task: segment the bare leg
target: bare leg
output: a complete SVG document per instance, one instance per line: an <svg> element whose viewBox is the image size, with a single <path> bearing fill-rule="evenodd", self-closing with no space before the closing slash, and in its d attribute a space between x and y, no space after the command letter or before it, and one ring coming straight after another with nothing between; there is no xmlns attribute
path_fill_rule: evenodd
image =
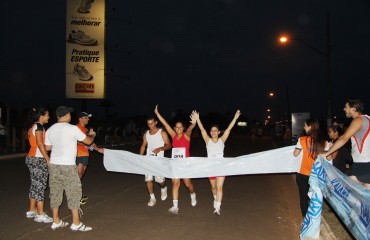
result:
<svg viewBox="0 0 370 240"><path fill-rule="evenodd" d="M57 224L60 223L59 212L59 207L57 208L52 208L52 212L54 224L55 223Z"/></svg>
<svg viewBox="0 0 370 240"><path fill-rule="evenodd" d="M37 203L37 207L38 215L43 215L44 213L44 202L42 201L38 201Z"/></svg>
<svg viewBox="0 0 370 240"><path fill-rule="evenodd" d="M73 224L78 225L80 224L80 220L79 211L76 207L76 209L71 209L72 214L72 218Z"/></svg>
<svg viewBox="0 0 370 240"><path fill-rule="evenodd" d="M191 179L187 178L185 179L183 179L183 181L185 185L188 189L190 193L190 194L194 193L194 189L193 185L191 181Z"/></svg>
<svg viewBox="0 0 370 240"><path fill-rule="evenodd" d="M32 212L36 211L36 200L33 198L28 199L30 200L29 203L29 211Z"/></svg>
<svg viewBox="0 0 370 240"><path fill-rule="evenodd" d="M215 195L217 194L216 187L216 179L211 179L209 180L211 185L212 194Z"/></svg>
<svg viewBox="0 0 370 240"><path fill-rule="evenodd" d="M180 183L180 179L172 179L172 192L173 200L178 200L179 192Z"/></svg>
<svg viewBox="0 0 370 240"><path fill-rule="evenodd" d="M153 183L154 182L150 181L145 182L147 183L147 189L149 193L149 194L153 194Z"/></svg>
<svg viewBox="0 0 370 240"><path fill-rule="evenodd" d="M216 177L216 200L217 202L221 202L223 197L223 186L225 179L225 177Z"/></svg>
<svg viewBox="0 0 370 240"><path fill-rule="evenodd" d="M80 179L82 179L82 177L83 177L86 170L87 166L80 163L79 162L77 169L78 167L78 174Z"/></svg>

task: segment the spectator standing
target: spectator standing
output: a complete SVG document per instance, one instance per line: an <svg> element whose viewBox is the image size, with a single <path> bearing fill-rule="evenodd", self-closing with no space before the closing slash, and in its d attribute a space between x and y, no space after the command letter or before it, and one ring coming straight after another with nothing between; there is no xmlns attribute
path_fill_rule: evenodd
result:
<svg viewBox="0 0 370 240"><path fill-rule="evenodd" d="M49 171L50 199L50 204L52 209L53 219L53 223L51 227L54 230L65 227L69 224L63 221L59 217L59 208L63 199L63 193L65 191L69 208L72 214L72 223L70 229L73 231L89 231L93 229L85 225L81 222L79 213L80 201L82 194L81 182L78 173L76 164L77 146L78 141L82 142L87 145L92 144L96 134L91 128L88 136L81 131L76 125L70 125L72 108L64 106L59 106L56 110L56 115L58 119L58 122L51 126L46 132L45 143L47 150L51 150Z"/></svg>
<svg viewBox="0 0 370 240"><path fill-rule="evenodd" d="M47 186L48 172L48 165L50 160L44 144L45 130L43 125L48 123L49 117L49 113L47 109L42 107L38 108L33 108L31 113L32 117L35 122L28 131L28 138L30 146L30 149L25 162L28 167L30 174L31 184L29 192L29 210L26 214L26 218L34 218L34 221L38 222L49 223L53 222L53 219L47 215L44 211L44 204L45 190Z"/></svg>

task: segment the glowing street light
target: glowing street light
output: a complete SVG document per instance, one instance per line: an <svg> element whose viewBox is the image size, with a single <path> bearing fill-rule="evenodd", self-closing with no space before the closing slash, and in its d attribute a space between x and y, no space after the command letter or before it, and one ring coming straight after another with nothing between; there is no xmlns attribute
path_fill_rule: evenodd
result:
<svg viewBox="0 0 370 240"><path fill-rule="evenodd" d="M331 110L332 106L332 93L331 84L332 86L331 79L331 48L330 41L329 20L329 14L327 14L326 21L326 51L324 52L320 50L303 40L302 39L289 37L285 35L280 36L279 41L280 43L285 45L286 44L291 41L294 41L299 42L304 45L315 51L317 53L325 57L326 59L326 76L327 84L328 106L328 118L327 120L328 126L331 125L331 120L332 114Z"/></svg>

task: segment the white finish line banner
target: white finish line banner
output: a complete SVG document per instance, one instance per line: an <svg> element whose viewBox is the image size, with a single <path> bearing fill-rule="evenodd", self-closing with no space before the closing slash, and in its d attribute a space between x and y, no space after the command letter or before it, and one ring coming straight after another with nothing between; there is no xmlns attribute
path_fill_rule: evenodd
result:
<svg viewBox="0 0 370 240"><path fill-rule="evenodd" d="M200 178L214 176L223 176L253 174L284 173L293 173L298 172L301 164L301 156L295 158L293 155L294 146L290 146L282 148L256 153L233 158L218 158L192 157L181 159L175 159L160 157L145 156L121 150L113 150L105 149L104 154L104 165L107 171L129 173L145 175L162 176L168 178Z"/></svg>

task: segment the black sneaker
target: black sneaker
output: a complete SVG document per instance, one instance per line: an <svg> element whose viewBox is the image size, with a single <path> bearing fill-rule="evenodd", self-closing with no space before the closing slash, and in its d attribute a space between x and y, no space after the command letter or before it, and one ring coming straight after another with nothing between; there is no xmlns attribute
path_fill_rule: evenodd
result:
<svg viewBox="0 0 370 240"><path fill-rule="evenodd" d="M88 198L88 196L86 195L82 195L81 201L82 200L87 200Z"/></svg>

